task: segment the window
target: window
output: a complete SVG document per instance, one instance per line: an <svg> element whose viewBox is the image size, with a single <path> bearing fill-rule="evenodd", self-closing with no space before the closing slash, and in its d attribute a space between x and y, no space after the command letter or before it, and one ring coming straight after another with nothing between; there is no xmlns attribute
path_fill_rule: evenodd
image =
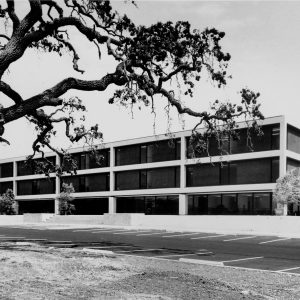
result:
<svg viewBox="0 0 300 300"><path fill-rule="evenodd" d="M193 215L206 215L208 214L221 215L272 215L272 200L271 193L227 193L229 194L189 195L188 198L188 214Z"/></svg>
<svg viewBox="0 0 300 300"><path fill-rule="evenodd" d="M289 150L300 154L300 130L293 127L289 125L288 124L287 131L287 149Z"/></svg>
<svg viewBox="0 0 300 300"><path fill-rule="evenodd" d="M20 195L28 195L49 194L54 194L55 192L55 179L53 178L48 178L46 179L32 180L28 180L18 181L17 184L17 194Z"/></svg>
<svg viewBox="0 0 300 300"><path fill-rule="evenodd" d="M54 200L20 200L18 201L19 209L19 214L30 213L54 213L54 208L55 204Z"/></svg>
<svg viewBox="0 0 300 300"><path fill-rule="evenodd" d="M243 184L266 183L276 182L276 181L279 176L279 158L265 158L261 159L243 160L229 162L223 165L217 164L200 164L187 166L187 186L205 186L235 184Z"/></svg>
<svg viewBox="0 0 300 300"><path fill-rule="evenodd" d="M77 153L72 154L72 157L76 162L78 170L91 169L97 168L108 167L110 162L110 150L108 149L103 149L101 150L97 150L97 153L95 154L89 152L85 152Z"/></svg>
<svg viewBox="0 0 300 300"><path fill-rule="evenodd" d="M13 163L3 163L5 164L0 164L0 178L13 177Z"/></svg>
<svg viewBox="0 0 300 300"><path fill-rule="evenodd" d="M1 194L6 193L7 190L9 189L13 190L13 182L11 181L7 182L0 182L0 195L3 195Z"/></svg>
<svg viewBox="0 0 300 300"><path fill-rule="evenodd" d="M105 213L108 213L108 198L76 198L72 201L72 205L73 203L75 207L75 212L74 210L73 214L78 215L101 215Z"/></svg>
<svg viewBox="0 0 300 300"><path fill-rule="evenodd" d="M209 138L207 143L208 151L210 156L214 156L232 154L247 153L253 151L257 152L262 151L275 150L279 149L280 131L279 124L275 124L269 125L262 126L263 135L259 136L251 129L243 128L237 130L239 136L238 140L229 139L229 137L227 136L222 137L219 142L213 137ZM207 151L201 152L193 151L189 143L189 137L187 140L187 157L192 158L194 153L194 157L207 157L208 155Z"/></svg>
<svg viewBox="0 0 300 300"><path fill-rule="evenodd" d="M173 196L169 195L167 196L158 196L136 197L123 197L117 198L117 213L143 213L151 215L177 215L179 211L179 203L178 196Z"/></svg>
<svg viewBox="0 0 300 300"><path fill-rule="evenodd" d="M50 167L51 172L54 172L54 170L51 165L51 164L54 165L56 164L56 159L53 155L53 157L47 157L47 160L51 161L50 162L50 164L46 161L41 159L36 159L33 161L18 161L17 164L17 176L24 176L28 175L39 174L44 173L40 169L38 165L38 164L42 162L46 164L46 168L48 164L49 169Z"/></svg>
<svg viewBox="0 0 300 300"><path fill-rule="evenodd" d="M143 189L147 189L166 188L179 187L180 183L180 167L167 167L165 168L160 168L139 170L116 172L115 177L115 182L116 190L126 190Z"/></svg>
<svg viewBox="0 0 300 300"><path fill-rule="evenodd" d="M293 159L287 158L286 171L288 172L294 169L300 168L300 161L295 160Z"/></svg>
<svg viewBox="0 0 300 300"><path fill-rule="evenodd" d="M173 140L166 140L143 144L124 146L116 148L116 162L115 160L116 166L123 165L157 162L175 160L180 160L180 139L175 139Z"/></svg>
<svg viewBox="0 0 300 300"><path fill-rule="evenodd" d="M75 192L85 192L104 191L108 191L109 189L109 173L100 173L100 174L78 175L71 176L67 176L62 178L62 183L72 184L74 188Z"/></svg>

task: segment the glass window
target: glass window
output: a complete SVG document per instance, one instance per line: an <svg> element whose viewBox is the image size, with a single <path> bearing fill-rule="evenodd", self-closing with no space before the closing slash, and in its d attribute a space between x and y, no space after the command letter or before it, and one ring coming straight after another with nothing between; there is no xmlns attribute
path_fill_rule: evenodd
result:
<svg viewBox="0 0 300 300"><path fill-rule="evenodd" d="M109 189L109 174L107 173L98 173L100 174L79 175L71 176L67 176L62 178L62 182L69 184L72 183L72 184L74 188L75 192L85 192L104 191L108 191Z"/></svg>
<svg viewBox="0 0 300 300"><path fill-rule="evenodd" d="M8 189L14 190L13 189L13 182L11 181L7 182L1 182L0 185L0 194L1 196L4 192L5 194Z"/></svg>
<svg viewBox="0 0 300 300"><path fill-rule="evenodd" d="M244 215L251 215L252 213L253 207L252 209L253 203L253 194L251 193L247 193L243 194L238 194L237 197L237 205L238 207L237 214Z"/></svg>
<svg viewBox="0 0 300 300"><path fill-rule="evenodd" d="M188 213L189 215L208 214L208 200L207 195L194 195L192 196L188 196Z"/></svg>
<svg viewBox="0 0 300 300"><path fill-rule="evenodd" d="M18 181L17 184L17 194L20 195L28 195L49 194L54 194L55 192L55 179L53 178L48 178L46 179L32 180L28 180Z"/></svg>
<svg viewBox="0 0 300 300"><path fill-rule="evenodd" d="M28 200L30 201L24 200L19 200L18 202L19 210L19 214L30 213L54 213L54 207L55 203L54 200Z"/></svg>
<svg viewBox="0 0 300 300"><path fill-rule="evenodd" d="M72 205L73 203L75 207L75 212L74 210L73 214L78 215L101 215L105 213L108 213L108 198L76 198L72 201Z"/></svg>
<svg viewBox="0 0 300 300"><path fill-rule="evenodd" d="M140 162L140 145L132 145L130 146L126 146L120 147L115 149L115 156L116 162L115 160L116 166L118 166L122 165L139 164Z"/></svg>
<svg viewBox="0 0 300 300"><path fill-rule="evenodd" d="M135 170L133 171L129 171L119 172L115 173L115 182L116 190L130 190L139 189L140 187L140 172L139 170Z"/></svg>
<svg viewBox="0 0 300 300"><path fill-rule="evenodd" d="M3 163L5 164L0 164L0 178L13 177L13 163Z"/></svg>
<svg viewBox="0 0 300 300"><path fill-rule="evenodd" d="M299 153L300 153L300 130L296 129L296 128L289 125L288 124L287 131L287 149L294 152Z"/></svg>
<svg viewBox="0 0 300 300"><path fill-rule="evenodd" d="M287 172L290 172L291 170L300 168L300 161L295 160L293 159L287 158L287 162L286 167Z"/></svg>
<svg viewBox="0 0 300 300"><path fill-rule="evenodd" d="M86 152L76 153L72 154L72 158L76 161L77 167L78 170L89 169L100 168L109 166L110 153L110 149L105 149L101 150L97 150L95 154L94 153Z"/></svg>
<svg viewBox="0 0 300 300"><path fill-rule="evenodd" d="M165 188L178 187L178 181L176 181L176 169L180 169L175 167L170 167L172 168L162 168L147 170L147 187L148 189L159 188Z"/></svg>
<svg viewBox="0 0 300 300"><path fill-rule="evenodd" d="M215 195L208 195L208 214L221 214L223 213L222 198L221 194L217 194Z"/></svg>
<svg viewBox="0 0 300 300"><path fill-rule="evenodd" d="M253 212L254 214L263 215L270 215L272 212L272 206L271 193L254 193L253 206Z"/></svg>
<svg viewBox="0 0 300 300"><path fill-rule="evenodd" d="M238 211L237 199L236 194L223 194L222 198L223 214L236 214Z"/></svg>
<svg viewBox="0 0 300 300"><path fill-rule="evenodd" d="M173 160L180 159L180 140L168 140L164 141L159 141L154 143L148 144L147 145L147 162L149 163L153 162L168 161Z"/></svg>
<svg viewBox="0 0 300 300"><path fill-rule="evenodd" d="M219 185L220 181L220 168L218 164L212 165L214 164L197 164L199 165L195 165L187 166L187 185L188 187L195 186L206 186Z"/></svg>
<svg viewBox="0 0 300 300"><path fill-rule="evenodd" d="M47 157L47 160L50 161L50 164L46 163L48 162L42 159L36 159L33 161L18 161L17 164L17 176L23 176L37 174L42 174L43 172L39 166L40 163L44 163L46 167L48 166L51 170L52 173L54 171L52 167L52 165L55 165L56 163L56 159L53 155L53 157Z"/></svg>

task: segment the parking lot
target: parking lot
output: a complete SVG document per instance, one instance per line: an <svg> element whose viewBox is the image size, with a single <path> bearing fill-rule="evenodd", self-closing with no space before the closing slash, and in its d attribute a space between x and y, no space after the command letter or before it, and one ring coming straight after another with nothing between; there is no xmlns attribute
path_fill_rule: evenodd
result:
<svg viewBox="0 0 300 300"><path fill-rule="evenodd" d="M104 253L109 251L119 255L126 255L145 256L157 259L179 260L187 262L200 263L204 261L209 264L216 265L265 270L276 272L300 274L300 239L269 236L221 234L194 232L175 232L156 230L133 230L118 228L65 228L34 226L0 226L0 247L5 249L7 241L31 241L51 247L69 247Z"/></svg>

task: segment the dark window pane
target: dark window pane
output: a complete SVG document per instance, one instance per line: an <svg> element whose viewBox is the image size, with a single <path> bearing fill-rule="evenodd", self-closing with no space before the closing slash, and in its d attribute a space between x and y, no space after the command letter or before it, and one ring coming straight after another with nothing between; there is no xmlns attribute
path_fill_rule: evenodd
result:
<svg viewBox="0 0 300 300"><path fill-rule="evenodd" d="M180 159L180 140L168 140L166 141L161 141L149 144L147 144L147 162L149 163L153 162L168 161L173 160Z"/></svg>
<svg viewBox="0 0 300 300"><path fill-rule="evenodd" d="M145 206L144 197L123 197L121 198L117 198L117 213L144 213L145 211Z"/></svg>
<svg viewBox="0 0 300 300"><path fill-rule="evenodd" d="M20 195L28 195L49 194L54 194L55 192L55 179L53 178L46 178L48 179L30 180L18 181L17 184L17 194Z"/></svg>
<svg viewBox="0 0 300 300"><path fill-rule="evenodd" d="M72 158L76 161L78 170L89 169L107 167L109 166L109 157L110 157L109 153L109 149L104 149L102 150L97 150L96 153L85 152L72 154Z"/></svg>
<svg viewBox="0 0 300 300"><path fill-rule="evenodd" d="M147 170L147 187L148 189L159 188L166 188L177 187L178 181L176 183L176 169L180 169L175 167L170 167L172 168L161 168L149 170Z"/></svg>
<svg viewBox="0 0 300 300"><path fill-rule="evenodd" d="M150 215L155 213L156 205L155 201L155 197L153 196L149 196L145 197L145 214L146 214Z"/></svg>
<svg viewBox="0 0 300 300"><path fill-rule="evenodd" d="M222 199L221 195L208 195L208 214L222 214L224 209L223 208L222 203Z"/></svg>
<svg viewBox="0 0 300 300"><path fill-rule="evenodd" d="M13 188L13 182L11 181L7 182L1 182L0 185L0 195L3 195L1 194L6 193L7 190L10 189L12 190Z"/></svg>
<svg viewBox="0 0 300 300"><path fill-rule="evenodd" d="M220 168L218 164L213 165L211 164L199 164L197 165L187 166L187 185L188 187L193 186L206 186L219 185L220 181Z"/></svg>
<svg viewBox="0 0 300 300"><path fill-rule="evenodd" d="M0 178L13 177L13 163L3 163L5 164L0 164Z"/></svg>
<svg viewBox="0 0 300 300"><path fill-rule="evenodd" d="M287 129L287 149L294 152L299 153L300 153L300 130L295 128L296 127L288 126Z"/></svg>
<svg viewBox="0 0 300 300"><path fill-rule="evenodd" d="M116 190L122 190L139 189L140 187L140 171L136 170L132 171L116 172L115 177L116 183L115 181Z"/></svg>
<svg viewBox="0 0 300 300"><path fill-rule="evenodd" d="M222 198L223 214L236 214L238 211L237 199L236 194L223 194Z"/></svg>
<svg viewBox="0 0 300 300"><path fill-rule="evenodd" d="M287 172L290 172L291 170L300 168L300 161L295 160L293 159L287 158L287 162L286 167Z"/></svg>
<svg viewBox="0 0 300 300"><path fill-rule="evenodd" d="M269 215L272 213L272 209L271 194L269 193L254 193L253 209L253 213L255 214L262 215Z"/></svg>
<svg viewBox="0 0 300 300"><path fill-rule="evenodd" d="M62 178L62 183L72 184L74 188L75 192L88 192L101 191L105 191L109 190L109 174L107 173L101 173L99 174L80 175L72 176L67 176Z"/></svg>
<svg viewBox="0 0 300 300"><path fill-rule="evenodd" d="M105 213L108 213L108 198L83 198L85 199L80 198L76 198L71 202L73 203L75 207L75 212L74 210L73 214L78 215L101 215Z"/></svg>
<svg viewBox="0 0 300 300"><path fill-rule="evenodd" d="M189 215L208 214L208 200L207 195L195 195L193 196L188 196L188 213Z"/></svg>
<svg viewBox="0 0 300 300"><path fill-rule="evenodd" d="M244 215L251 215L253 210L252 205L253 207L253 194L251 193L247 193L245 194L238 194L237 205L238 205L238 209L237 214Z"/></svg>
<svg viewBox="0 0 300 300"><path fill-rule="evenodd" d="M131 145L133 146L128 146L120 147L115 149L116 161L116 166L122 165L139 164L140 162L140 145Z"/></svg>
<svg viewBox="0 0 300 300"><path fill-rule="evenodd" d="M47 161L45 161L41 159L35 159L33 162L29 161L18 161L17 164L17 176L25 176L27 175L40 174L44 172L38 167L38 164L42 162L47 165L48 164ZM55 165L56 163L56 159L53 155L53 157L47 157L47 160L51 163L49 164ZM54 170L50 171L53 172Z"/></svg>
<svg viewBox="0 0 300 300"><path fill-rule="evenodd" d="M20 200L19 202L18 200L19 210L19 214L30 213L54 213L54 207L55 203L54 200L34 200L26 201Z"/></svg>
<svg viewBox="0 0 300 300"><path fill-rule="evenodd" d="M279 177L279 158L272 158L272 182L276 182L276 181Z"/></svg>

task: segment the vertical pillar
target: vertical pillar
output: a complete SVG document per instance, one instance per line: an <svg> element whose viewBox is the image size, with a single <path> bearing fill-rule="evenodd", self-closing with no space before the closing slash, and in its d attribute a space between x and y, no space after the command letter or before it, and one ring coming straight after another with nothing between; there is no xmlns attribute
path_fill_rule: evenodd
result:
<svg viewBox="0 0 300 300"><path fill-rule="evenodd" d="M19 214L19 202L17 201L15 201L15 205L13 206L15 206L15 210L17 215Z"/></svg>
<svg viewBox="0 0 300 300"><path fill-rule="evenodd" d="M184 194L180 194L179 197L179 215L187 215L188 213L188 196Z"/></svg>
<svg viewBox="0 0 300 300"><path fill-rule="evenodd" d="M116 197L109 197L109 214L115 214L116 212Z"/></svg>
<svg viewBox="0 0 300 300"><path fill-rule="evenodd" d="M186 138L187 137L183 136L181 138L181 156L180 163L180 187L181 189L185 188L186 184L186 169L185 165L186 157Z"/></svg>
<svg viewBox="0 0 300 300"><path fill-rule="evenodd" d="M286 163L287 157L286 153L287 147L287 124L284 116L283 116L280 122L280 148L279 167L279 177L281 177L285 175L286 173ZM283 207L283 215L287 215L288 211L288 209L287 204L284 204ZM274 209L279 208L277 204L277 207Z"/></svg>
<svg viewBox="0 0 300 300"><path fill-rule="evenodd" d="M59 196L60 192L61 178L58 176L56 176L55 179L55 192L56 196L54 202L55 200L54 207L54 212L57 216L59 213L59 202L57 198ZM61 164L60 158L59 155L56 155L56 164L60 166Z"/></svg>
<svg viewBox="0 0 300 300"><path fill-rule="evenodd" d="M110 166L109 164L110 168L110 192L114 191L114 180L115 182L113 167L114 169L115 163L115 151L114 147L110 147Z"/></svg>
<svg viewBox="0 0 300 300"><path fill-rule="evenodd" d="M15 161L13 161L13 192L16 197L17 193L17 179L16 181L17 177L17 162Z"/></svg>

